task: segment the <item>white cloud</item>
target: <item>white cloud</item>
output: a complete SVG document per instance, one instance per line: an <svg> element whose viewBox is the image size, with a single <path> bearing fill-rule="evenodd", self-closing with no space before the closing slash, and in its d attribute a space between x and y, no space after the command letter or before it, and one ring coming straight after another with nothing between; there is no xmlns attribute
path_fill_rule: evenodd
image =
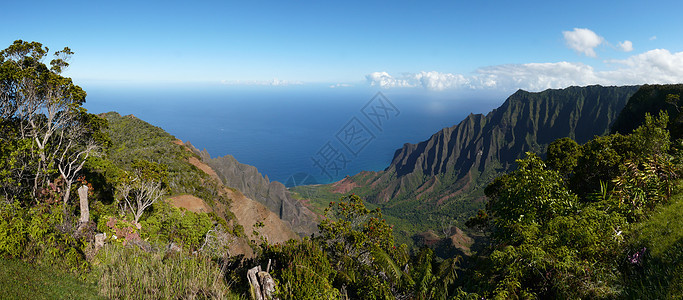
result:
<svg viewBox="0 0 683 300"><path fill-rule="evenodd" d="M410 78L395 78L386 72L374 72L366 76L366 80L373 86L379 86L384 88L399 87L417 87L418 85L414 82L410 82Z"/></svg>
<svg viewBox="0 0 683 300"><path fill-rule="evenodd" d="M366 76L367 81L373 86L378 86L386 88L395 87L423 87L432 90L440 90L463 87L469 85L469 80L464 76L459 74L443 73L433 71L427 72L423 71L418 73L405 73L398 77L394 77L385 72L375 72Z"/></svg>
<svg viewBox="0 0 683 300"><path fill-rule="evenodd" d="M656 35L651 37L648 39L652 41L657 39L657 36Z"/></svg>
<svg viewBox="0 0 683 300"><path fill-rule="evenodd" d="M301 85L304 83L300 81L295 81L281 80L274 78L275 79L263 81L259 80L234 80L230 81L226 80L222 80L221 83L227 85L241 85L264 86L282 86L297 85Z"/></svg>
<svg viewBox="0 0 683 300"><path fill-rule="evenodd" d="M565 41L570 48L578 52L590 57L596 57L597 55L593 49L605 42L604 38L598 35L594 32L588 29L584 28L574 28L574 31L563 31L563 34Z"/></svg>
<svg viewBox="0 0 683 300"><path fill-rule="evenodd" d="M629 52L633 51L633 45L631 41L627 40L623 41L625 42L619 42L617 46L623 51L625 52Z"/></svg>
<svg viewBox="0 0 683 300"><path fill-rule="evenodd" d="M610 78L616 82L625 84L662 83L683 83L683 52L672 53L668 50L664 49L654 49L641 54L635 55L623 60L610 60L609 63L620 66L615 70L601 72L601 75L606 78Z"/></svg>
<svg viewBox="0 0 683 300"><path fill-rule="evenodd" d="M592 66L574 62L536 63L501 65L482 68L476 70L474 75L466 76L459 74L432 72L405 73L395 77L385 72L375 72L365 77L370 85L386 88L411 87L423 88L431 90L462 89L485 89L511 91L522 89L529 91L540 91L550 88L562 88L574 85L580 86L597 84L606 85L623 85L679 83L683 83L683 52L672 53L664 49L657 49L632 56L623 60L613 60L605 61L609 69L598 71Z"/></svg>
<svg viewBox="0 0 683 300"><path fill-rule="evenodd" d="M482 87L509 90L524 89L530 91L539 91L551 88L560 88L575 85L586 85L595 84L598 79L592 66L579 63L561 62L555 63L536 63L493 66L479 69L476 76Z"/></svg>
<svg viewBox="0 0 683 300"><path fill-rule="evenodd" d="M352 87L353 85L345 83L338 83L336 84L328 86L331 88L337 88Z"/></svg>

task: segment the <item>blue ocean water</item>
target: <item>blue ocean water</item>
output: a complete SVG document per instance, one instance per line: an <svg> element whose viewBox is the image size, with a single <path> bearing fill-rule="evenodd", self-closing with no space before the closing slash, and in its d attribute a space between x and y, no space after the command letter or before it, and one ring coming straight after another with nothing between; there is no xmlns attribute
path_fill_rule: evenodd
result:
<svg viewBox="0 0 683 300"><path fill-rule="evenodd" d="M386 168L393 157L394 152L406 143L416 143L428 138L442 128L457 124L470 113L486 113L501 104L504 98L500 96L475 94L454 96L449 94L419 90L384 90L365 88L330 88L325 86L259 87L244 88L218 85L105 87L84 85L88 94L85 106L91 113L117 111L123 115L132 114L143 120L160 127L183 141L189 141L198 148L208 150L212 157L233 155L239 162L255 166L270 179L290 184L307 176L307 183L328 183L365 170L377 171Z"/></svg>

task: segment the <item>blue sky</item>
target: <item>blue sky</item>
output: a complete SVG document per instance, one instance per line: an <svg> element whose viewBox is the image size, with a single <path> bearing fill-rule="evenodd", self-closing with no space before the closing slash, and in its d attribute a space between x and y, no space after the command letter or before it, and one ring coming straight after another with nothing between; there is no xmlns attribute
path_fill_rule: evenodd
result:
<svg viewBox="0 0 683 300"><path fill-rule="evenodd" d="M683 82L683 1L562 1L385 1L368 3L364 1L330 2L326 1L238 2L216 1L13 1L3 3L0 21L0 48L17 39L41 42L55 51L67 45L76 53L66 74L78 82L103 84L190 83L207 83L235 85L305 85L354 86L373 85L388 88L420 88L441 91L469 89L532 90L591 84L631 84Z"/></svg>

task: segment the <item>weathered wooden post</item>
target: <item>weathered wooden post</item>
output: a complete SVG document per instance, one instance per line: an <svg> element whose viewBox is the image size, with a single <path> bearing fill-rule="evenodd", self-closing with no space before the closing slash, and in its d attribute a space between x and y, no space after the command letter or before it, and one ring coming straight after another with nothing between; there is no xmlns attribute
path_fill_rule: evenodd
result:
<svg viewBox="0 0 683 300"><path fill-rule="evenodd" d="M84 224L89 222L89 216L88 195L88 188L85 184L77 190L80 201L80 215L79 224Z"/></svg>

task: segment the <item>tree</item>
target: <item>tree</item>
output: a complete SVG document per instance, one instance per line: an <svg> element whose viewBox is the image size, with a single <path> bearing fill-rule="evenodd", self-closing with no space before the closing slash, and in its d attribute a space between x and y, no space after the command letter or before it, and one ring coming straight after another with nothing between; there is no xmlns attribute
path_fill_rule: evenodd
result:
<svg viewBox="0 0 683 300"><path fill-rule="evenodd" d="M620 174L624 162L633 151L631 149L632 144L627 136L619 134L611 134L613 135L596 137L588 142L581 146L580 155L577 160L577 164L569 181L570 189L583 199L587 199L590 194L600 190L602 183L609 183L608 189L612 189L611 180Z"/></svg>
<svg viewBox="0 0 683 300"><path fill-rule="evenodd" d="M567 180L573 173L574 169L577 165L578 158L581 153L581 148L575 141L570 138L564 138L553 141L548 147L546 162L548 167L557 171Z"/></svg>
<svg viewBox="0 0 683 300"><path fill-rule="evenodd" d="M520 167L515 171L494 181L485 191L489 199L487 206L488 214L493 217L494 233L497 238L505 243L516 243L525 235L519 231L518 224L543 225L553 218L571 213L576 209L577 199L575 195L568 190L561 176L557 171L548 169L543 161L533 153L527 152L527 157L516 161Z"/></svg>
<svg viewBox="0 0 683 300"><path fill-rule="evenodd" d="M616 265L619 241L614 235L614 230L625 227L625 219L618 213L609 208L611 203L581 203L565 184L565 179L557 171L550 169L535 155L528 153L526 158L518 161L519 169L496 180L485 190L489 200L487 211L493 230L492 236L494 240L490 253L486 258L487 268L475 271L485 282L486 289L496 298L594 298L614 296L615 290L610 287L616 279L610 266Z"/></svg>
<svg viewBox="0 0 683 300"><path fill-rule="evenodd" d="M13 158L31 161L20 164L14 164L31 169L21 171L17 180L22 181L30 174L31 195L37 200L38 190L43 187L55 172L55 162L60 161L62 166L61 175L67 182L72 181L81 168L83 160L96 148L92 145L83 145L81 140L76 139L71 133L80 130L82 125L78 122L85 112L81 105L85 102L86 93L69 78L59 75L69 65L68 61L73 52L67 47L60 51L56 51L49 67L43 63L44 57L49 53L49 49L40 43L17 40L5 50L0 51L0 116L3 122L11 122L18 130L15 140L30 140L30 148L21 147L14 149L24 153L14 153ZM64 201L68 201L70 189L65 189ZM72 152L81 153L72 156Z"/></svg>
<svg viewBox="0 0 683 300"><path fill-rule="evenodd" d="M124 202L121 208L124 213L129 211L133 214L134 222L138 225L140 219L147 208L151 206L166 194L162 185L166 180L167 174L165 166L156 163L144 161L139 161L134 164L134 171L121 179L117 191Z"/></svg>
<svg viewBox="0 0 683 300"><path fill-rule="evenodd" d="M349 293L351 298L358 298L393 299L400 295L405 293L405 288L413 283L409 275L403 270L407 267L409 260L407 246L394 247L393 231L392 227L386 223L379 208L372 210L366 208L361 198L356 195L351 195L341 198L339 202L332 202L325 212L325 218L319 225L320 235L316 239L328 255L331 264L337 272L336 283Z"/></svg>
<svg viewBox="0 0 683 300"><path fill-rule="evenodd" d="M361 198L356 195L350 195L337 202L330 203L330 207L325 210L325 219L319 224L320 238L324 243L329 252L333 255L333 260L338 261L344 256L350 257L364 264L369 264L371 259L370 255L374 247L388 251L393 248L394 244L392 233L392 227L387 224L378 208L374 210L370 210L366 208Z"/></svg>
<svg viewBox="0 0 683 300"><path fill-rule="evenodd" d="M101 130L107 126L107 121L95 115L87 113L84 109L80 108L77 117L73 118L69 124L59 131L54 148L58 151L55 155L56 164L60 175L65 181L65 189L63 197L63 201L65 209L70 197L71 187L87 160L92 155L99 155L99 151L103 145L108 145L110 141L108 136Z"/></svg>

